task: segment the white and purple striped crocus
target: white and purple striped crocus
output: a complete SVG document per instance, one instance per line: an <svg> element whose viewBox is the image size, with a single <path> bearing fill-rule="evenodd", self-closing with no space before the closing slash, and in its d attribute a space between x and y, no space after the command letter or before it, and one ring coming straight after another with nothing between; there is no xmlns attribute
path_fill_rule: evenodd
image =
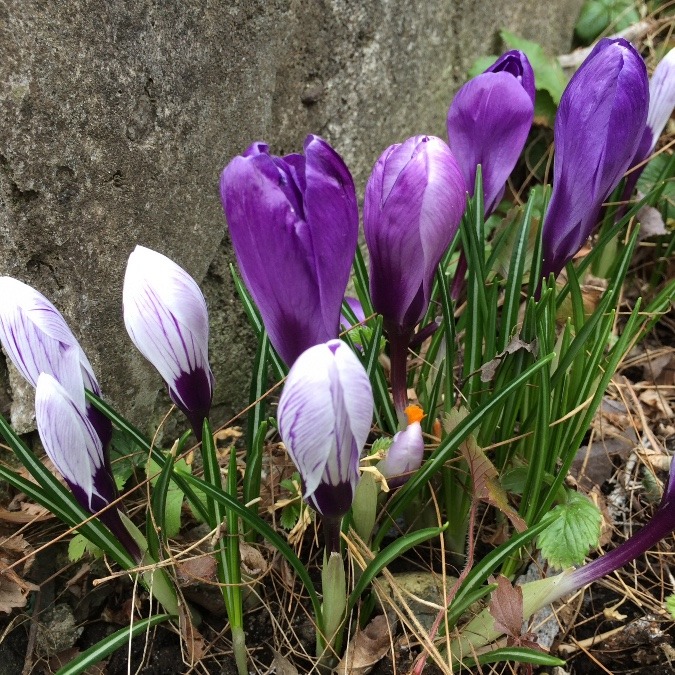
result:
<svg viewBox="0 0 675 675"><path fill-rule="evenodd" d="M52 375L42 371L37 380L35 406L37 427L45 451L65 480L78 502L90 513L95 514L111 504L118 497L112 475L107 465L104 449L98 434L82 406ZM113 506L100 513L98 517L113 533L138 562L142 559L139 548L122 522L117 508Z"/></svg>
<svg viewBox="0 0 675 675"><path fill-rule="evenodd" d="M421 408L417 406L408 406L405 410L408 421L408 426L395 434L385 456L377 465L377 469L385 478L389 487L394 488L399 487L405 483L410 477L422 464L424 452L424 440L420 422L424 416Z"/></svg>
<svg viewBox="0 0 675 675"><path fill-rule="evenodd" d="M642 164L651 154L655 148L661 134L672 114L675 104L675 47L668 52L668 53L658 64L649 82L649 107L646 125L642 138L631 164L631 168ZM628 176L624 198L628 199L631 195L644 168L644 165L632 171Z"/></svg>
<svg viewBox="0 0 675 675"><path fill-rule="evenodd" d="M541 608L594 582L626 565L645 553L663 539L675 532L675 461L671 465L669 480L660 504L650 521L640 530L613 550L578 568L564 571L560 574L521 585L523 598L523 619L526 620ZM467 653L499 638L502 632L496 625L488 610L484 610L463 628L461 637L451 647L456 654Z"/></svg>
<svg viewBox="0 0 675 675"><path fill-rule="evenodd" d="M448 144L457 160L470 195L474 193L477 166L481 164L484 202L484 212L486 217L494 211L503 196L506 182L522 152L534 118L535 84L534 74L528 59L522 51L512 50L504 54L484 72L470 80L458 90L451 103L447 117Z"/></svg>
<svg viewBox="0 0 675 675"><path fill-rule="evenodd" d="M429 304L434 275L443 254L456 233L466 205L466 186L460 167L446 143L439 138L431 136L415 136L402 143L389 147L376 162L366 187L364 205L364 232L370 255L370 288L374 309L382 315L390 344L392 392L399 417L407 405L405 374L408 344L414 328L423 316Z"/></svg>
<svg viewBox="0 0 675 675"><path fill-rule="evenodd" d="M339 551L339 522L351 506L359 476L359 461L371 427L373 411L373 396L369 379L362 365L347 345L339 340L333 340L311 347L300 355L289 372L278 406L278 423L281 437L302 478L305 499L324 519L326 542L329 551Z"/></svg>
<svg viewBox="0 0 675 675"><path fill-rule="evenodd" d="M616 187L633 159L644 132L649 104L649 93L646 67L639 53L626 40L605 38L599 42L572 78L562 96L554 127L555 148L553 190L543 228L543 275L558 274L578 251L597 225L602 204Z"/></svg>
<svg viewBox="0 0 675 675"><path fill-rule="evenodd" d="M86 413L100 437L103 447L107 448L112 436L112 427L109 420L85 400L85 387L100 397L101 391L90 362L61 314L51 302L35 289L11 277L0 277L0 340L8 356L19 372L32 386L36 387L39 375L44 372L52 375Z"/></svg>
<svg viewBox="0 0 675 675"><path fill-rule="evenodd" d="M239 267L244 281L259 310L273 346L289 367L309 347L337 337L341 306L357 244L358 230L358 208L353 180L343 160L327 142L317 136L309 135L304 143L304 155L294 153L280 158L269 154L268 146L261 142L252 144L242 156L235 157L223 171L220 185L222 202Z"/></svg>
<svg viewBox="0 0 675 675"><path fill-rule="evenodd" d="M192 277L174 262L162 254L138 245L129 257L124 281L123 294L124 320L128 333L137 348L157 370L166 383L171 399L187 417L197 438L201 440L203 420L208 417L211 407L214 382L208 359L208 343L209 329L207 308L203 294Z"/></svg>

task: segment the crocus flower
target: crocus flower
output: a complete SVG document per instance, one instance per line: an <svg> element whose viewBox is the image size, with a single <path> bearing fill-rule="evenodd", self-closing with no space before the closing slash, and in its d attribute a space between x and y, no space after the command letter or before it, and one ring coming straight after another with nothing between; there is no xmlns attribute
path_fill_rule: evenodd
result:
<svg viewBox="0 0 675 675"><path fill-rule="evenodd" d="M296 361L289 373L278 405L278 423L281 437L302 478L304 495L311 507L323 515L326 528L328 550L339 550L339 521L349 510L359 478L359 461L371 426L373 410L373 396L368 376L358 359L345 343L337 339L307 349Z"/></svg>
<svg viewBox="0 0 675 675"><path fill-rule="evenodd" d="M377 469L386 479L390 488L399 487L405 483L413 472L421 467L424 451L424 441L420 422L424 415L421 408L417 406L409 406L404 410L409 421L406 429L396 433L387 451L387 455L377 464Z"/></svg>
<svg viewBox="0 0 675 675"><path fill-rule="evenodd" d="M649 82L649 107L646 125L641 141L631 162L631 168L639 165L651 155L664 128L671 116L675 105L675 47L659 62ZM632 171L628 176L624 198L628 200L645 166Z"/></svg>
<svg viewBox="0 0 675 675"><path fill-rule="evenodd" d="M554 132L555 148L553 190L543 229L543 273L546 278L551 273L557 275L581 247L596 226L602 204L619 182L634 157L645 128L649 99L647 74L643 59L625 39L606 39L600 41L572 78L563 94L556 117Z"/></svg>
<svg viewBox="0 0 675 675"><path fill-rule="evenodd" d="M0 340L8 356L21 375L35 388L40 373L47 373L53 376L69 394L79 407L84 410L97 431L105 449L113 435L110 421L85 400L85 387L100 396L101 391L89 361L61 314L51 302L33 288L13 278L0 276Z"/></svg>
<svg viewBox="0 0 675 675"><path fill-rule="evenodd" d="M94 514L110 504L117 496L113 478L106 465L103 446L97 432L79 402L50 374L42 371L37 380L35 406L38 431L46 452L67 483L76 499L87 511ZM141 556L138 547L122 522L117 508L113 507L100 514L100 519L113 533L135 559L140 562Z"/></svg>
<svg viewBox="0 0 675 675"><path fill-rule="evenodd" d="M309 135L304 143L304 155L293 154L282 157L272 156L264 143L253 143L242 156L235 157L224 170L221 177L221 197L234 249L243 279L260 312L271 343L289 367L305 349L337 337L341 304L349 276L358 238L358 208L353 180L341 157L321 137Z"/></svg>
<svg viewBox="0 0 675 675"><path fill-rule="evenodd" d="M166 256L138 245L129 257L123 286L124 322L134 344L159 372L167 385L170 398L186 415L197 438L201 440L203 420L209 415L212 400L213 378L208 359L208 341L209 329L206 302L197 284L188 273Z"/></svg>
<svg viewBox="0 0 675 675"><path fill-rule="evenodd" d="M468 190L472 196L474 191L477 165L481 164L485 216L489 216L499 203L503 195L506 183L523 149L534 118L535 83L533 70L525 54L517 49L505 53L483 73L468 81L455 95L448 111L447 122L449 146L458 162Z"/></svg>
<svg viewBox="0 0 675 675"><path fill-rule="evenodd" d="M382 314L390 343L392 367L392 387L396 406L400 415L406 406L405 377L406 352L412 331L424 314L429 303L433 280L440 259L457 231L466 204L466 185L458 164L449 148L441 139L431 136L414 136L403 143L389 147L376 162L366 187L364 206L364 225L365 237L370 253L370 289L375 310Z"/></svg>
<svg viewBox="0 0 675 675"><path fill-rule="evenodd" d="M521 587L523 595L523 619L526 620L541 608L592 583L624 566L647 551L675 531L675 461L671 466L668 485L657 510L649 522L639 531L615 549L576 569L564 571L560 574L525 584ZM493 618L486 609L462 629L462 637L450 647L455 654L467 653L499 638L501 632L495 625Z"/></svg>

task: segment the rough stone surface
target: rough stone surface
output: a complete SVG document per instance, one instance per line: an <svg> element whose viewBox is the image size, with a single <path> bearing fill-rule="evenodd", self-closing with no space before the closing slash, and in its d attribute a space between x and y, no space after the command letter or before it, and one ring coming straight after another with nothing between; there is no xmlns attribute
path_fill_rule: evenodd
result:
<svg viewBox="0 0 675 675"><path fill-rule="evenodd" d="M355 0L256 0L161 2L157 0L74 0L67 4L27 0L0 1L0 273L15 276L37 287L62 310L90 357L108 399L146 429L158 416L157 394L163 385L126 338L121 318L121 289L126 258L137 242L173 257L202 283L212 316L213 357L220 417L231 414L245 402L254 344L233 294L227 267L232 258L218 197L218 174L226 162L255 139L266 139L277 153L298 150L306 133L317 132L334 144L351 166L361 192L371 166L384 147L417 132L444 134L445 113L452 93L477 55L498 51L498 29L505 28L543 44L554 53L566 49L582 0L486 0L376 1L365 3ZM29 426L30 413L14 411Z"/></svg>

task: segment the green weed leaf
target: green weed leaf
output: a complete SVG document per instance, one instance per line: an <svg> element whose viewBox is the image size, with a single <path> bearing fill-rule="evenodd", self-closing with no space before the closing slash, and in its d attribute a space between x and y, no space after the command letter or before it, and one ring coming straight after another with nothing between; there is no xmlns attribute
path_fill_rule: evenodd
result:
<svg viewBox="0 0 675 675"><path fill-rule="evenodd" d="M596 506L584 495L574 492L569 492L566 503L558 506L553 512L556 517L552 522L538 537L538 545L544 558L555 568L568 568L582 563L589 550L597 545L600 535L602 516Z"/></svg>
<svg viewBox="0 0 675 675"><path fill-rule="evenodd" d="M671 616L675 619L675 594L672 594L666 597L666 609L670 612Z"/></svg>

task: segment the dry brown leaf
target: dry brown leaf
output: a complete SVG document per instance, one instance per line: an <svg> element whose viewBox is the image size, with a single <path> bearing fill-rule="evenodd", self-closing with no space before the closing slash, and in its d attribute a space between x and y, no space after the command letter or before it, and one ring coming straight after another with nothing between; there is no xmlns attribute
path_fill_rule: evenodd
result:
<svg viewBox="0 0 675 675"><path fill-rule="evenodd" d="M10 511L4 508L0 507L0 520L10 523L20 525L28 523L38 522L54 518L56 517L46 509L38 505L27 502L21 502L19 511Z"/></svg>
<svg viewBox="0 0 675 675"><path fill-rule="evenodd" d="M345 653L336 670L337 675L367 675L371 670L389 651L391 640L390 626L385 615L378 615L362 630L357 632L349 644Z"/></svg>
<svg viewBox="0 0 675 675"><path fill-rule="evenodd" d="M212 555L202 555L180 561L176 566L176 577L180 587L185 588L203 583L217 583L217 563Z"/></svg>
<svg viewBox="0 0 675 675"><path fill-rule="evenodd" d="M181 635L187 651L188 661L190 665L194 665L203 659L206 651L205 646L205 640L197 628L194 626L190 612L186 604L182 603L179 606L179 622Z"/></svg>
<svg viewBox="0 0 675 675"><path fill-rule="evenodd" d="M252 546L244 542L240 542L240 552L241 564L244 572L251 577L259 577L265 574L270 566L258 548Z"/></svg>
<svg viewBox="0 0 675 675"><path fill-rule="evenodd" d="M519 533L528 528L525 522L508 502L508 498L506 492L499 483L497 470L477 444L473 436L469 436L467 440L461 445L460 450L469 467L470 472L474 487L473 492L474 497L497 508L507 517Z"/></svg>
<svg viewBox="0 0 675 675"><path fill-rule="evenodd" d="M297 668L284 656L277 651L273 649L274 656L272 664L274 670L277 675L299 675Z"/></svg>
<svg viewBox="0 0 675 675"><path fill-rule="evenodd" d="M639 395L639 400L649 406L659 411L665 418L673 418L673 409L669 404L666 399L658 389L654 387L650 387L643 390Z"/></svg>
<svg viewBox="0 0 675 675"><path fill-rule="evenodd" d="M11 613L14 608L20 608L25 606L29 592L40 590L38 586L21 578L6 562L0 559L0 611L7 614Z"/></svg>
<svg viewBox="0 0 675 675"><path fill-rule="evenodd" d="M523 349L532 354L536 354L536 342L528 343L523 341L517 336L512 338L504 351L497 355L490 361L480 368L481 377L480 378L482 382L490 382L495 376L497 368L504 357Z"/></svg>

